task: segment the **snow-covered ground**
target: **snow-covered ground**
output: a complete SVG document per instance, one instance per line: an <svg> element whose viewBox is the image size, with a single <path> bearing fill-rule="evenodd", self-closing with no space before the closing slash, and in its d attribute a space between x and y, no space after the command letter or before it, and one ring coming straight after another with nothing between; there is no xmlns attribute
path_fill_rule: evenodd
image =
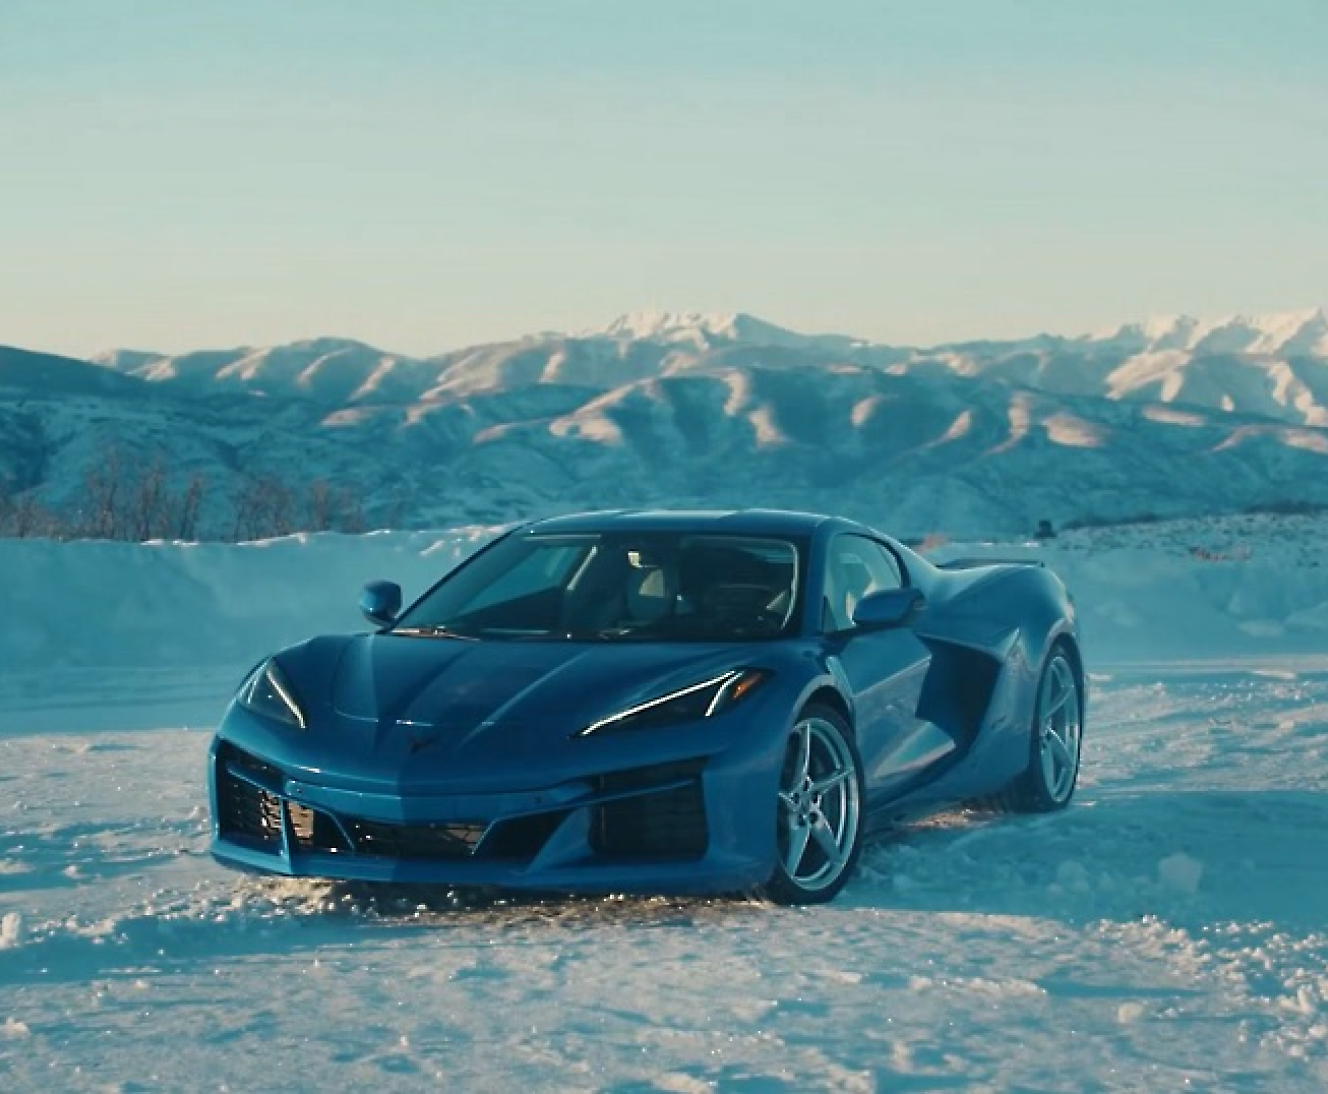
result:
<svg viewBox="0 0 1328 1094"><path fill-rule="evenodd" d="M1320 567L1328 522L1305 517L1078 531L1043 545L942 545L937 553L1040 553L1069 578L1084 619L1093 680L1081 794L1065 815L1032 819L946 814L870 849L855 880L830 907L785 910L756 902L652 899L477 902L434 892L367 891L232 875L208 859L203 764L210 729L239 673L273 645L319 629L356 627L356 588L367 577L398 577L411 593L485 533L300 538L241 547L0 542L0 1070L3 1091L305 1088L636 1090L1323 1091L1328 1080L1328 563Z"/></svg>

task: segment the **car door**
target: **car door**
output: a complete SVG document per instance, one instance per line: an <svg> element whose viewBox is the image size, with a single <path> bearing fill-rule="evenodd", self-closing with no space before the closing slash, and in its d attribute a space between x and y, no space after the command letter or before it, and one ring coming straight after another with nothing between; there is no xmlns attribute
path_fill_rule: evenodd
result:
<svg viewBox="0 0 1328 1094"><path fill-rule="evenodd" d="M842 533L833 537L828 546L823 584L822 627L830 653L831 667L854 698L855 727L864 770L868 809L874 810L923 781L932 766L955 749L954 740L916 713L930 661L930 652L909 625L886 629L865 629L854 626L851 615L858 600L868 593L899 587L907 581L897 560L885 544L860 534Z"/></svg>

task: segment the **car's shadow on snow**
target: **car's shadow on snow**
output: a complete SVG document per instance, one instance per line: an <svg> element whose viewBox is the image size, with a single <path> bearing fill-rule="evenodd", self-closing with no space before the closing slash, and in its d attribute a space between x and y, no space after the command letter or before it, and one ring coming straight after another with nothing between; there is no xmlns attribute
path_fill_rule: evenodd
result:
<svg viewBox="0 0 1328 1094"><path fill-rule="evenodd" d="M171 904L143 908L93 923L70 921L13 928L6 922L11 937L0 939L0 983L54 983L190 969L210 963L219 965L325 953L346 948L420 942L426 934L429 948L471 950L478 946L540 946L562 937L606 930L691 930L706 923L730 925L744 915L762 917L770 906L740 898L685 898L519 894L383 884L372 886L245 879L203 898L194 893Z"/></svg>
<svg viewBox="0 0 1328 1094"><path fill-rule="evenodd" d="M1086 791L1064 812L1037 816L1017 816L965 810L944 814L878 835L865 846L856 875L828 908L1043 916L1072 922L1157 916L1178 922L1258 919L1295 927L1324 927L1328 895L1328 793L1290 790L1187 791L1167 790ZM405 926L445 925L482 918L501 923L544 921L579 927L601 924L683 925L704 918L782 911L756 892L710 897L590 896L421 885L258 881L274 899L293 901L296 913Z"/></svg>
<svg viewBox="0 0 1328 1094"><path fill-rule="evenodd" d="M1104 790L1085 791L1065 812L1031 817L962 812L944 815L901 829L866 848L857 876L840 897L839 903L888 909L1039 916L1075 923L1156 916L1178 924L1261 920L1292 929L1324 929L1328 924L1328 871L1328 793L1309 790Z"/></svg>
<svg viewBox="0 0 1328 1094"><path fill-rule="evenodd" d="M1328 793L1290 790L1186 791L1170 790L1085 791L1065 812L1036 816L1013 816L966 810L945 814L879 835L865 846L856 875L828 908L1042 916L1070 922L1159 916L1177 923L1258 920L1296 927L1323 928L1328 897ZM782 911L756 892L714 897L587 896L397 884L324 883L315 915L403 925L443 925L483 918L499 923L544 921L580 927L601 924L681 925L708 918ZM814 907L792 910L797 914L815 913ZM274 888L312 883L278 882Z"/></svg>
<svg viewBox="0 0 1328 1094"><path fill-rule="evenodd" d="M384 883L337 883L329 884L324 896L325 915L370 921L386 926L444 926L485 921L507 926L545 922L575 929L604 925L633 926L694 926L700 918L723 918L772 907L756 892L708 896L677 896L604 893L583 894Z"/></svg>

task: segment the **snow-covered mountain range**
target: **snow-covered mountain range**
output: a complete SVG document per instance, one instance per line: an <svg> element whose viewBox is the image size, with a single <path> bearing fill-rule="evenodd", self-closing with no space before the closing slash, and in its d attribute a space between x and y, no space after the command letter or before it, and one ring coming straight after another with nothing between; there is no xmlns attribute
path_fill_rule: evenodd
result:
<svg viewBox="0 0 1328 1094"><path fill-rule="evenodd" d="M1260 505L1328 504L1328 316L1318 310L1206 321L1184 317L1135 323L1096 335L962 343L929 348L893 347L835 334L804 335L743 314L636 313L593 331L539 334L425 358L404 356L340 338L169 356L121 349L84 362L0 348L0 481L15 495L63 512L79 504L90 472L111 448L132 465L158 461L177 481L188 475L207 484L199 534L224 535L235 526L236 499L255 482L285 481L296 493L322 480L355 495L369 524L423 525L498 520L571 508L632 504L763 505L835 508L905 533L993 534L1026 530L1035 524L1226 511Z"/></svg>

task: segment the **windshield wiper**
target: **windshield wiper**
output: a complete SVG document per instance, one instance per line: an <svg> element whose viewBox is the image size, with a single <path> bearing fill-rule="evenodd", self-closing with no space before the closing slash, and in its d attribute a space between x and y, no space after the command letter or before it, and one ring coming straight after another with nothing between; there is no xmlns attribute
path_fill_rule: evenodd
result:
<svg viewBox="0 0 1328 1094"><path fill-rule="evenodd" d="M469 641L480 641L477 636L455 630L445 625L420 625L393 629L390 633L397 635L416 637L439 637L452 638Z"/></svg>

